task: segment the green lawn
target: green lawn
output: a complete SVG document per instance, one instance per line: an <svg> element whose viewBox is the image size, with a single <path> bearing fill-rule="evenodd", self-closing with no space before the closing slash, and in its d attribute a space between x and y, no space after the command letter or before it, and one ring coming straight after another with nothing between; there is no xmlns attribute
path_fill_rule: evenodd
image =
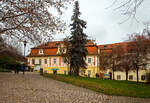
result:
<svg viewBox="0 0 150 103"><path fill-rule="evenodd" d="M61 75L44 74L45 77L47 77L57 80L72 84L78 86L93 90L95 91L109 95L113 95L126 96L139 97L146 98L150 98L150 84L141 84L143 83L137 84L136 82L122 81L108 80L104 80L97 78L78 77L73 76Z"/></svg>

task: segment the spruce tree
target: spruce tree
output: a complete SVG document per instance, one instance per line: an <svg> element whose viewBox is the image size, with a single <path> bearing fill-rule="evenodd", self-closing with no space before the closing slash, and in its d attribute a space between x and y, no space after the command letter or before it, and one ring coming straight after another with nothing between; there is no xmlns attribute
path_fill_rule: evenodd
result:
<svg viewBox="0 0 150 103"><path fill-rule="evenodd" d="M79 10L79 2L77 1L76 0L75 4L73 12L74 12L74 13L71 19L72 22L71 27L71 33L70 42L71 46L69 51L70 67L70 73L77 76L79 75L79 70L80 68L85 69L86 69L86 63L85 61L87 53L88 53L86 48L85 46L87 42L87 36L83 31L84 28L86 28L86 22L83 20L82 20L79 18L81 14Z"/></svg>

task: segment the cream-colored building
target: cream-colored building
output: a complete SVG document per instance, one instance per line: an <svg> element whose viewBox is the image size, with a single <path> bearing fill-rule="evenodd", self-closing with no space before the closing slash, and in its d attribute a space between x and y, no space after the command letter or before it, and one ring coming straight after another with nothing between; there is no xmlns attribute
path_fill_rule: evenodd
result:
<svg viewBox="0 0 150 103"><path fill-rule="evenodd" d="M106 70L103 70L103 68L99 69L101 70L100 73L101 73L105 76L102 78L108 78L113 79L113 76L114 78L114 80L126 80L126 73L125 71L121 71L117 70L113 72L115 73L113 73L112 68L109 69L108 67ZM150 81L150 61L148 60L146 64L147 64L144 68L140 67L142 68L139 68L138 74L139 82L146 82ZM111 53L113 48L118 46L122 46L122 48L123 48L125 52L127 52L128 44L128 42L123 42L121 43L117 43L104 45L100 45L98 46L102 54L103 53ZM128 80L131 81L137 81L137 73L135 69L133 71L133 69L129 71L128 72ZM110 65L112 65L111 63ZM114 76L112 75L114 74ZM103 61L103 58L102 59Z"/></svg>
<svg viewBox="0 0 150 103"><path fill-rule="evenodd" d="M147 74L150 73L149 70L139 70L139 82L147 82L148 80ZM115 71L114 73L114 80L126 80L126 72L120 71ZM137 81L137 74L135 70L130 70L128 73L128 80L131 81ZM108 76L112 76L111 77L109 77L113 79L113 74L111 70L108 70L103 73L110 75Z"/></svg>

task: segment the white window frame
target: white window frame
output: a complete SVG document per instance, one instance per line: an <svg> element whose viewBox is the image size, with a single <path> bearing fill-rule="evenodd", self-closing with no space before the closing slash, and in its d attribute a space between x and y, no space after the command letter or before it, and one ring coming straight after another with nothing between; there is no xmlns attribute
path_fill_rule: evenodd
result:
<svg viewBox="0 0 150 103"><path fill-rule="evenodd" d="M55 58L53 58L53 63L54 65L57 64L57 59Z"/></svg>
<svg viewBox="0 0 150 103"><path fill-rule="evenodd" d="M145 75L141 75L141 79L142 81L146 80L146 76Z"/></svg>
<svg viewBox="0 0 150 103"><path fill-rule="evenodd" d="M47 64L47 59L44 59L44 64Z"/></svg>
<svg viewBox="0 0 150 103"><path fill-rule="evenodd" d="M39 63L41 66L42 63L42 59L39 59Z"/></svg>
<svg viewBox="0 0 150 103"><path fill-rule="evenodd" d="M117 80L121 80L121 75L117 75Z"/></svg>
<svg viewBox="0 0 150 103"><path fill-rule="evenodd" d="M88 57L88 63L93 63L92 62L92 58ZM89 62L89 61L90 61L91 62Z"/></svg>
<svg viewBox="0 0 150 103"><path fill-rule="evenodd" d="M39 49L39 54L44 54L44 53L43 49Z"/></svg>
<svg viewBox="0 0 150 103"><path fill-rule="evenodd" d="M133 75L129 75L129 80L133 80ZM132 77L132 78L131 79L131 77Z"/></svg>
<svg viewBox="0 0 150 103"><path fill-rule="evenodd" d="M31 61L31 65L32 63L34 66L35 62L35 59L32 59Z"/></svg>

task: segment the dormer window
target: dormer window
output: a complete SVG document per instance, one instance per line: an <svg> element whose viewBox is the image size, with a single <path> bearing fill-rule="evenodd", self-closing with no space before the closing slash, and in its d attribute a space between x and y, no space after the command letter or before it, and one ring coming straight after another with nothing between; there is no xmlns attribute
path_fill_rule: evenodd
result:
<svg viewBox="0 0 150 103"><path fill-rule="evenodd" d="M107 49L107 45L104 45L104 49Z"/></svg>
<svg viewBox="0 0 150 103"><path fill-rule="evenodd" d="M65 54L66 53L66 49L64 48L60 48L59 46L57 53L58 54Z"/></svg>
<svg viewBox="0 0 150 103"><path fill-rule="evenodd" d="M43 49L40 49L39 52L39 54L44 54Z"/></svg>

